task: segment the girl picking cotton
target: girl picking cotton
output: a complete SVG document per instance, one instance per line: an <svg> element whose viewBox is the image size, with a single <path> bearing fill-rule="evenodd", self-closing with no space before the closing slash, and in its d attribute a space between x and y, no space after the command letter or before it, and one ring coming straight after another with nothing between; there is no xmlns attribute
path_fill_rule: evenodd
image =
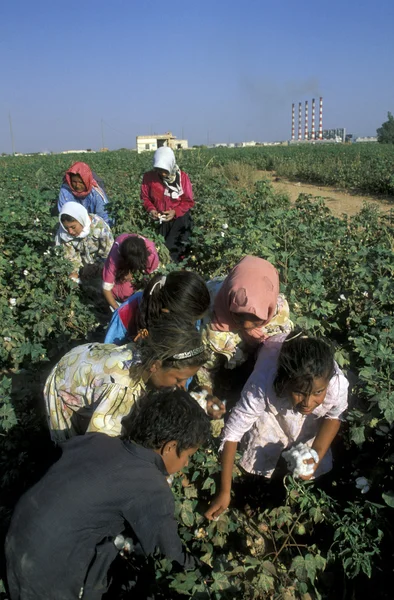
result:
<svg viewBox="0 0 394 600"><path fill-rule="evenodd" d="M117 237L108 256L104 266L102 278L103 280L103 294L110 307L115 310L135 292L135 276L141 274L150 274L158 268L159 264L159 257L155 245L152 241L137 234L123 234Z"/></svg>
<svg viewBox="0 0 394 600"><path fill-rule="evenodd" d="M101 276L104 264L113 244L113 236L110 228L102 218L94 214L89 215L86 209L81 205L74 202L67 202L61 209L59 216L59 225L55 240L56 245L60 245L64 247L65 257L73 264L73 270L70 277L78 281L92 280Z"/></svg>
<svg viewBox="0 0 394 600"><path fill-rule="evenodd" d="M173 271L167 275L155 275L151 279L143 292L137 292L118 308L111 320L105 339L105 343L124 344L134 339L138 334L143 335L143 331L149 332L151 328L164 312L196 324L199 329L201 320L209 308L210 304L210 298L207 286L202 277L191 271L181 270Z"/></svg>
<svg viewBox="0 0 394 600"><path fill-rule="evenodd" d="M293 328L289 313L289 308L286 298L280 292L279 275L274 266L263 258L247 255L230 272L226 278L215 278L207 284L211 299L210 313L203 320L203 340L209 354L209 360L198 373L198 380L201 386L211 394L214 386L214 377L220 368L233 369L245 363L248 358L254 356L258 346L277 333L289 333Z"/></svg>
<svg viewBox="0 0 394 600"><path fill-rule="evenodd" d="M300 477L305 480L321 476L332 469L332 455L330 447L339 429L348 405L348 381L334 360L332 347L325 341L303 333L297 334L273 336L261 346L255 368L244 388L240 399L231 414L223 430L222 445L222 470L220 491L205 515L210 519L216 518L228 507L230 500L233 467L237 446L241 442L242 457L239 465L247 472L270 479L284 450L296 459L295 449L310 450L310 456L297 465Z"/></svg>
<svg viewBox="0 0 394 600"><path fill-rule="evenodd" d="M153 219L159 223L159 233L164 237L166 245L174 262L179 262L184 254L188 247L192 224L190 210L194 205L192 187L188 175L179 169L172 149L168 147L162 147L155 151L152 170L144 174L141 189L141 199L145 208Z"/></svg>
<svg viewBox="0 0 394 600"><path fill-rule="evenodd" d="M91 432L100 432L112 436L120 436L122 429L122 419L128 415L133 407L146 390L173 386L185 388L187 380L194 375L205 360L205 349L201 341L201 335L192 324L186 323L169 315L162 315L161 319L150 331L149 336L142 338L138 343L123 346L95 343L78 346L65 355L53 369L46 382L44 390L44 397L49 427L52 439L57 442L62 442L76 435Z"/></svg>

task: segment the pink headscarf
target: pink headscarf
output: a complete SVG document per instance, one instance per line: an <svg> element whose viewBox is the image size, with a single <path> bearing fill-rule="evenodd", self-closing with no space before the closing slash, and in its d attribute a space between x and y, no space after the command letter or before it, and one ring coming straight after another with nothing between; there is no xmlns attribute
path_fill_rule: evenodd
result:
<svg viewBox="0 0 394 600"><path fill-rule="evenodd" d="M246 256L232 269L222 285L214 301L214 313L210 328L219 331L237 331L239 327L232 317L232 313L247 313L255 315L266 324L272 319L276 311L279 292L279 276L277 271L271 263L258 257ZM260 327L247 331L239 331L245 341L252 343L263 341L266 337Z"/></svg>
<svg viewBox="0 0 394 600"><path fill-rule="evenodd" d="M91 192L93 187L98 187L97 183L93 176L92 172L90 168L86 163L80 162L76 162L66 171L64 179L70 188L74 196L78 198L84 198ZM72 186L71 181L70 174L79 174L87 190L83 192L76 192Z"/></svg>

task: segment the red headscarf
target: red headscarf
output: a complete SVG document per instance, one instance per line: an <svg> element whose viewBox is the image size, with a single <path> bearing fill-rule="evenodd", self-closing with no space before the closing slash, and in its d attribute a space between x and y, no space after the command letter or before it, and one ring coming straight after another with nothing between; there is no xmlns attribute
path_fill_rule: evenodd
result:
<svg viewBox="0 0 394 600"><path fill-rule="evenodd" d="M237 331L239 327L232 317L232 313L247 313L255 315L266 324L272 319L276 311L279 292L279 276L277 271L271 263L258 257L246 256L232 269L222 285L214 301L214 314L211 323L211 329L219 331ZM255 341L261 337L260 327L241 334L244 339L251 338Z"/></svg>
<svg viewBox="0 0 394 600"><path fill-rule="evenodd" d="M66 171L64 179L70 188L74 196L78 198L84 198L91 192L93 187L99 187L93 176L92 172L90 168L86 163L80 162L76 162ZM80 192L76 192L72 186L71 181L70 174L79 174L86 188L86 191Z"/></svg>

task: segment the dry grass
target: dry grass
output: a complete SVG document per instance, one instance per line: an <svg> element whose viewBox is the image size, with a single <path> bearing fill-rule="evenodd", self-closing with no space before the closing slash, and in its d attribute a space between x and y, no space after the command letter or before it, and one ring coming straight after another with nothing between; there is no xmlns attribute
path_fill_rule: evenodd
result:
<svg viewBox="0 0 394 600"><path fill-rule="evenodd" d="M256 180L256 169L248 164L236 161L232 161L222 166L216 167L212 167L210 171L212 175L221 176L228 182L229 186L239 189L240 188L252 191Z"/></svg>

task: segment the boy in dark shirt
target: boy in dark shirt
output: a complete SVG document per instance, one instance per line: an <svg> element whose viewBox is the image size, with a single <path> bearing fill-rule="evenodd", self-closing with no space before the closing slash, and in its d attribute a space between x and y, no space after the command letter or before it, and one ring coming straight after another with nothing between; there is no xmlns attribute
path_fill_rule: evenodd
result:
<svg viewBox="0 0 394 600"><path fill-rule="evenodd" d="M174 512L174 499L166 478L186 466L191 455L208 440L210 433L210 420L188 393L179 389L151 393L145 398L137 415L127 423L127 434L121 438L110 437L104 434L94 433L78 436L62 444L62 457L49 470L42 479L21 498L13 515L6 543L7 573L11 600L100 600L108 587L108 570L118 553L113 540L127 527L131 528L140 550L147 556L156 549L185 568L193 568L193 559L185 553L178 535Z"/></svg>

